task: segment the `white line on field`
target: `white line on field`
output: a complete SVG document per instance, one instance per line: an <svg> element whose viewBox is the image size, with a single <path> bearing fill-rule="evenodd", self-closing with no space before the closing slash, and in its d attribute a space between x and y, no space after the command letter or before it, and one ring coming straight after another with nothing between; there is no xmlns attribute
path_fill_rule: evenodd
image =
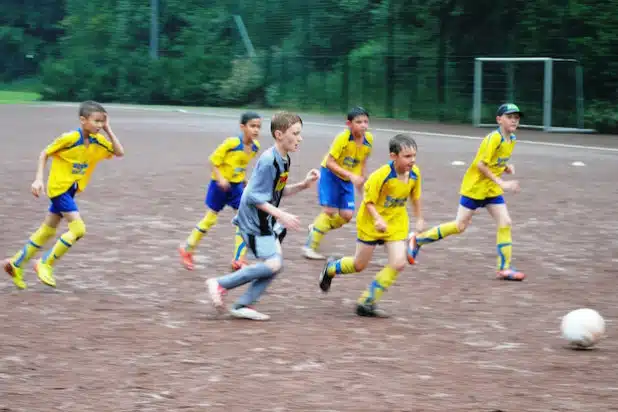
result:
<svg viewBox="0 0 618 412"><path fill-rule="evenodd" d="M227 118L237 118L238 114L215 113L203 111L194 111L180 108L166 107L154 107L106 104L107 107L112 107L115 109L163 112L175 112L205 116ZM468 140L482 140L484 137L462 135L457 134L441 133L421 131L383 128L372 128L372 130L391 133L407 133L417 135L444 137ZM519 143L542 146L590 150L595 150L609 152L618 152L618 148L560 143L552 142L543 142L523 140L518 140ZM341 124L314 122L308 121L303 123L307 125L342 128ZM75 107L77 104L67 103L51 103L50 106L65 107ZM30 105L30 107L39 107L42 105Z"/></svg>

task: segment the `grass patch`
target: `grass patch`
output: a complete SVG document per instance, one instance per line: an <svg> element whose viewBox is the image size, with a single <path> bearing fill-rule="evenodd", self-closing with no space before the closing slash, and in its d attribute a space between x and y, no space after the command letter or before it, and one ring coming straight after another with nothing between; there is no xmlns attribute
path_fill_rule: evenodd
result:
<svg viewBox="0 0 618 412"><path fill-rule="evenodd" d="M20 79L10 83L0 83L0 104L10 104L31 102L41 100L41 95L39 92L41 85L37 78Z"/></svg>

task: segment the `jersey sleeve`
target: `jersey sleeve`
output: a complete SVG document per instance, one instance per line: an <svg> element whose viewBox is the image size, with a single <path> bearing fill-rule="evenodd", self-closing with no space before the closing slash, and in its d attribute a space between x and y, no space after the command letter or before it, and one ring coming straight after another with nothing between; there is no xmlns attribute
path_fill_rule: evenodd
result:
<svg viewBox="0 0 618 412"><path fill-rule="evenodd" d="M328 153L332 157L337 160L340 158L343 151L349 139L348 133L344 132L336 136L336 137L331 145L330 149Z"/></svg>
<svg viewBox="0 0 618 412"><path fill-rule="evenodd" d="M273 192L274 189L276 172L272 156L264 155L259 158L251 175L249 184L245 190L245 195L249 204L257 205L269 202L272 200Z"/></svg>
<svg viewBox="0 0 618 412"><path fill-rule="evenodd" d="M371 174L365 183L364 188L364 201L367 203L377 203L383 185L390 172L390 167L382 167Z"/></svg>
<svg viewBox="0 0 618 412"><path fill-rule="evenodd" d="M109 159L113 157L114 153L113 144L106 138L102 135L98 135L94 138L93 143L102 148L100 158L103 159Z"/></svg>
<svg viewBox="0 0 618 412"><path fill-rule="evenodd" d="M486 164L490 164L493 157L495 153L501 142L502 136L498 133L494 133L487 137L481 144L481 153L480 161Z"/></svg>
<svg viewBox="0 0 618 412"><path fill-rule="evenodd" d="M215 149L209 158L212 164L216 167L220 166L223 162L224 158L228 151L234 147L238 142L238 138L227 138Z"/></svg>
<svg viewBox="0 0 618 412"><path fill-rule="evenodd" d="M415 183L410 195L411 199L417 200L420 199L422 191L422 182L421 173L419 168L415 166L412 171L413 172L413 176L415 176Z"/></svg>
<svg viewBox="0 0 618 412"><path fill-rule="evenodd" d="M49 157L55 153L72 145L79 139L79 135L72 133L65 133L57 138L45 148L45 152Z"/></svg>

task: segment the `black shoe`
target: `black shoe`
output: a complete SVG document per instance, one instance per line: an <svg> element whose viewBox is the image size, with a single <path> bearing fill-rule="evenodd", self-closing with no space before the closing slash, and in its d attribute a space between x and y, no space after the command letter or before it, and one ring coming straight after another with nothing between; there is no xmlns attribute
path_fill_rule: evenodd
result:
<svg viewBox="0 0 618 412"><path fill-rule="evenodd" d="M356 310L356 315L364 317L370 317L387 318L390 316L386 312L380 309L374 304L358 304Z"/></svg>
<svg viewBox="0 0 618 412"><path fill-rule="evenodd" d="M326 293L330 289L333 277L329 276L327 272L328 267L330 263L334 262L336 259L329 257L326 262L323 268L319 278L319 286L322 291Z"/></svg>

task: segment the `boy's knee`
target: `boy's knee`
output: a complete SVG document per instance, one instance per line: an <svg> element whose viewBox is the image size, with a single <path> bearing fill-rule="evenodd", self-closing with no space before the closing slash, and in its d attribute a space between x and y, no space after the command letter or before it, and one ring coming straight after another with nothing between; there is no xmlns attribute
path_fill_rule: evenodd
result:
<svg viewBox="0 0 618 412"><path fill-rule="evenodd" d="M273 275L274 275L282 271L283 267L283 260L281 255L278 254L268 259L264 262L267 267L272 271Z"/></svg>
<svg viewBox="0 0 618 412"><path fill-rule="evenodd" d="M392 269L399 273L399 272L403 271L406 268L407 260L405 257L401 259L398 259L391 264Z"/></svg>
<svg viewBox="0 0 618 412"><path fill-rule="evenodd" d="M82 238L86 233L86 227L84 221L80 219L69 222L68 227L70 232L78 239Z"/></svg>
<svg viewBox="0 0 618 412"><path fill-rule="evenodd" d="M339 213L339 214L343 220L347 223L352 219L354 212L351 210L341 210Z"/></svg>
<svg viewBox="0 0 618 412"><path fill-rule="evenodd" d="M466 230L470 223L470 220L468 219L464 220L461 220L456 222L459 233L463 233Z"/></svg>
<svg viewBox="0 0 618 412"><path fill-rule="evenodd" d="M508 227L508 228L512 227L512 220L511 218L507 216L508 217L503 217L501 218L499 223L499 227L503 228L504 227Z"/></svg>
<svg viewBox="0 0 618 412"><path fill-rule="evenodd" d="M354 263L354 268L356 272L361 272L367 268L368 262L360 262L355 260Z"/></svg>

